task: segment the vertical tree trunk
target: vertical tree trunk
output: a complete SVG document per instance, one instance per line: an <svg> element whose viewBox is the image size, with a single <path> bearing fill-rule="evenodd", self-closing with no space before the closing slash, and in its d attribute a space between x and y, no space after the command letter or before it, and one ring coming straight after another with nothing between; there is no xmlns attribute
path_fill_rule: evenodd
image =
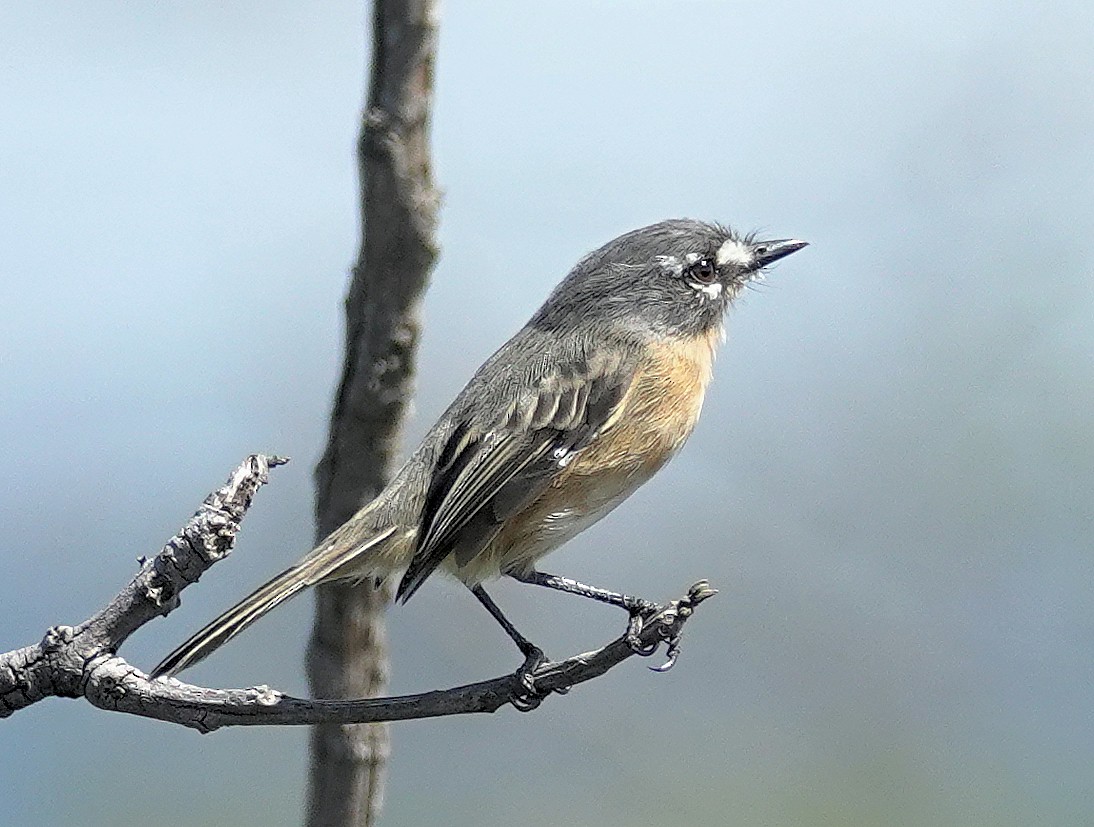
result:
<svg viewBox="0 0 1094 827"><path fill-rule="evenodd" d="M358 146L361 187L362 243L346 300L346 342L344 370L333 408L328 446L316 470L317 537L324 537L380 491L392 472L405 412L411 396L419 332L418 308L437 254L435 232L439 199L431 178L429 131L437 25L435 0L375 0L370 90ZM317 589L317 611L307 659L308 675L315 698L366 697L379 694L386 684L387 670L383 610L390 596L365 584L357 586L329 585ZM389 745L386 725L320 726L312 732L307 822L310 827L344 827L375 824L380 811Z"/></svg>

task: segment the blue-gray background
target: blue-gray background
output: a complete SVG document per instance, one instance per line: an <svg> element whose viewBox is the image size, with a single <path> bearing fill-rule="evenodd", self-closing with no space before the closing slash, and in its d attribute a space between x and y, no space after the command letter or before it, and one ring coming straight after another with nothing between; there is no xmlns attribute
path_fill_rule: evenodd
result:
<svg viewBox="0 0 1094 827"><path fill-rule="evenodd" d="M655 597L670 597L703 575L723 590L692 624L678 669L659 677L634 661L534 713L411 723L396 726L385 824L1069 825L1094 822L1094 604L1090 547L1094 518L1094 293L1090 239L1094 236L1094 13L1087 2L788 3L449 3L443 8L434 135L437 177L444 189L443 254L426 304L418 398L407 446L583 252L626 229L672 215L718 219L813 241L737 307L702 422L683 455L613 516L552 557L550 569ZM5 4L0 12L0 525L0 651L36 640L51 623L78 621L104 602L247 452L266 449L296 458L260 496L235 555L185 595L184 609L143 629L123 653L146 668L196 626L309 547L312 466L320 450L341 353L340 300L358 239L354 145L362 94L368 12L359 1L333 2ZM303 729L225 730L209 737L54 699L0 723L0 821L14 825L294 825L300 820L306 737ZM422 691L514 668L511 646L461 588L437 581L390 617L394 691ZM279 611L191 674L209 685L269 684L301 693L308 599ZM526 631L556 656L596 645L620 629L616 612L503 583L496 595Z"/></svg>

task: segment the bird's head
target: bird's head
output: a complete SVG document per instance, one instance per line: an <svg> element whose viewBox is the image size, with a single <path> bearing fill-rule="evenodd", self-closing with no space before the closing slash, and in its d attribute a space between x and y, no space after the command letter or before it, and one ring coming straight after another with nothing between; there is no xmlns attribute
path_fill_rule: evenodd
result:
<svg viewBox="0 0 1094 827"><path fill-rule="evenodd" d="M533 319L533 325L549 327L600 322L657 335L701 335L721 326L725 311L748 283L760 277L765 267L806 246L807 242L791 239L762 241L718 224L686 219L668 220L626 233L587 255L572 270Z"/></svg>

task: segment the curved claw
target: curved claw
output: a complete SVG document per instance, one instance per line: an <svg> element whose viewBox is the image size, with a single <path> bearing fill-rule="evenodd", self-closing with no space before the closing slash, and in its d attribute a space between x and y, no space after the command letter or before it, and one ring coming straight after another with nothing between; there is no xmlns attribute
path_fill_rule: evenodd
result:
<svg viewBox="0 0 1094 827"><path fill-rule="evenodd" d="M647 667L652 671L663 673L672 669L676 662L680 653L680 647L678 639L674 639L669 642L668 652L667 650L668 660L660 666L651 666Z"/></svg>
<svg viewBox="0 0 1094 827"><path fill-rule="evenodd" d="M510 695L509 700L513 707L521 712L529 712L535 710L542 702L544 696L532 693L521 694L515 692Z"/></svg>
<svg viewBox="0 0 1094 827"><path fill-rule="evenodd" d="M685 598L659 610L664 612L661 619L667 628L675 628L675 634L665 635L668 644L667 653L667 660L663 665L647 667L652 671L662 673L671 670L678 660L681 649L680 641L681 637L680 627L676 625L677 620L688 618L699 604L718 593L707 580L700 580L691 586ZM628 627L627 642L636 653L643 655L651 655L657 649L658 641L646 648L640 648L638 636L641 631L644 618L640 612L632 613L631 622Z"/></svg>
<svg viewBox="0 0 1094 827"><path fill-rule="evenodd" d="M640 639L636 636L628 635L626 639L627 644L633 653L642 657L648 657L653 655L659 647L659 641L655 641L647 646L643 646Z"/></svg>

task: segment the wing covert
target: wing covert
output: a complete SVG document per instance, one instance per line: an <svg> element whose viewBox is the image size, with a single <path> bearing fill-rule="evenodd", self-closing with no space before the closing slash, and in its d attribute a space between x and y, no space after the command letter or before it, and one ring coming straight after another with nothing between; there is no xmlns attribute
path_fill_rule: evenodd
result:
<svg viewBox="0 0 1094 827"><path fill-rule="evenodd" d="M416 554L399 586L397 598L406 601L449 554L456 552L461 563L468 561L492 541L508 518L521 511L545 490L558 470L612 424L634 376L634 369L620 362L598 365L571 359L540 375L534 386L511 402L497 421L484 427L466 417L458 421L441 450L426 497Z"/></svg>

